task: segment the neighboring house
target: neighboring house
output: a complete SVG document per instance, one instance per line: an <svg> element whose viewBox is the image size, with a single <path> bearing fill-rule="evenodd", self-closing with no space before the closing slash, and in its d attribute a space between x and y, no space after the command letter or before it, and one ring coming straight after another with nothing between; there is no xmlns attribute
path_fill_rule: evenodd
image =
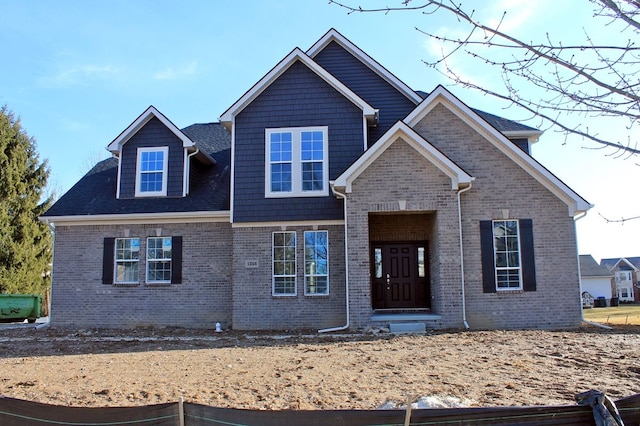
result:
<svg viewBox="0 0 640 426"><path fill-rule="evenodd" d="M294 49L223 113L219 123L197 124L180 129L151 106L108 146L114 157L97 165L46 212L42 218L55 226L51 325L56 326L108 327L152 326L213 327L216 322L233 329L358 329L370 326L509 328L577 327L581 320L579 272L574 219L592 206L530 156L530 145L540 137L541 131L471 108L440 85L428 93L414 91L334 29L307 50Z"/></svg>
<svg viewBox="0 0 640 426"><path fill-rule="evenodd" d="M613 295L612 290L612 282L613 274L606 266L598 264L594 258L590 255L579 255L580 265L580 269L582 292L587 292L594 298L604 297L609 303Z"/></svg>
<svg viewBox="0 0 640 426"><path fill-rule="evenodd" d="M638 286L638 274L640 270L640 257L628 257L624 258L609 258L601 260L601 265L606 266L614 275L614 279L617 296L620 301L629 302L640 302L640 290Z"/></svg>

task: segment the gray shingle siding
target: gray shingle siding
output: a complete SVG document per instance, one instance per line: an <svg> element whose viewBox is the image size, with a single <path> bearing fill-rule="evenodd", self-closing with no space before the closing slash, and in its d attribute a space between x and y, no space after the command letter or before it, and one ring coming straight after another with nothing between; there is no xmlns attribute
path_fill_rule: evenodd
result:
<svg viewBox="0 0 640 426"><path fill-rule="evenodd" d="M120 198L131 198L135 197L135 189L137 158L137 149L141 147L169 147L167 189L167 196L172 197L182 197L183 191L184 149L179 138L174 134L156 118L154 117L129 140L123 145L121 156Z"/></svg>
<svg viewBox="0 0 640 426"><path fill-rule="evenodd" d="M265 198L265 128L320 126L328 126L329 150L329 179L334 179L363 153L363 118L362 111L304 65L297 61L236 117L234 189L234 222L286 221L301 220L329 220L342 218L342 205L334 196L291 198Z"/></svg>
<svg viewBox="0 0 640 426"><path fill-rule="evenodd" d="M380 109L378 126L369 130L369 145L375 142L396 122L404 118L415 108L416 104L384 80L377 74L335 42L331 42L320 52L313 59L373 107Z"/></svg>

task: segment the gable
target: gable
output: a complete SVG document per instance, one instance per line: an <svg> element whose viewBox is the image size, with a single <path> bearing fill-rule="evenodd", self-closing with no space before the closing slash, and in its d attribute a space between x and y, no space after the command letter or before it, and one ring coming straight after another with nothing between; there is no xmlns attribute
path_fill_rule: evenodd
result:
<svg viewBox="0 0 640 426"><path fill-rule="evenodd" d="M361 98L310 58L303 52L300 49L296 48L271 70L237 101L221 115L220 121L228 127L231 127L234 118L245 108L249 105L281 75L297 62L301 62L303 64L330 85L347 99L361 109L364 117L371 122L375 121L376 111Z"/></svg>
<svg viewBox="0 0 640 426"><path fill-rule="evenodd" d="M567 205L570 217L590 210L591 205L530 156L520 149L495 128L482 119L476 112L467 106L440 85L412 112L403 120L411 127L416 128L430 114L439 108L443 108L471 129L485 141L505 156L518 167L542 185ZM474 156L472 147L465 147L464 154ZM482 149L479 145L474 149ZM445 121L443 125L448 126ZM463 154L459 154L461 159Z"/></svg>
<svg viewBox="0 0 640 426"><path fill-rule="evenodd" d="M118 198L132 198L137 196L136 183L139 174L140 156L145 150L152 151L165 149L166 158L166 178L166 197L181 197L183 193L183 184L185 171L184 166L185 150L183 146L183 141L179 138L157 118L153 117L132 135L120 149Z"/></svg>
<svg viewBox="0 0 640 426"><path fill-rule="evenodd" d="M342 189L349 193L353 182L372 164L387 150L393 145L401 141L405 142L415 150L417 155L421 156L432 164L449 178L451 183L451 189L455 190L467 187L473 182L474 178L468 174L461 168L433 146L412 129L402 122L397 122L373 147L368 150L342 174L335 180L334 187Z"/></svg>
<svg viewBox="0 0 640 426"><path fill-rule="evenodd" d="M403 118L415 108L417 102L381 76L370 67L336 41L334 39L315 54L314 60L379 111L377 127L369 129L368 147L372 145L377 140L397 121Z"/></svg>

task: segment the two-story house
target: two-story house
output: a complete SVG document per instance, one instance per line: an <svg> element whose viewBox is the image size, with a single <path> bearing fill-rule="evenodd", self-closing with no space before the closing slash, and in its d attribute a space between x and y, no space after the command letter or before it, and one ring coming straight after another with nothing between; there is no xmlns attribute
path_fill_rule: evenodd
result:
<svg viewBox="0 0 640 426"><path fill-rule="evenodd" d="M616 295L620 301L627 302L640 302L640 291L638 283L640 268L640 257L627 257L625 258L612 258L602 259L600 264L607 267L614 275L614 287Z"/></svg>
<svg viewBox="0 0 640 426"><path fill-rule="evenodd" d="M540 137L541 131L470 107L440 85L428 93L413 90L337 31L331 30L306 51L295 48L221 115L219 123L196 124L180 129L151 106L107 146L114 157L97 165L50 208L42 218L55 226L51 325L56 326L109 327L152 326L213 327L216 322L233 329L355 329L371 326L514 328L579 326L581 319L580 290L574 218L590 208L588 203L530 156L530 145Z"/></svg>

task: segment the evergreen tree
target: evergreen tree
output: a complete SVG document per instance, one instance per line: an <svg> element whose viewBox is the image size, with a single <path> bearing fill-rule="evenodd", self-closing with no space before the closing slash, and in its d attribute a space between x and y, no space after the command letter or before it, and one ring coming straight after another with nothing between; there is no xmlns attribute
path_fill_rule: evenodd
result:
<svg viewBox="0 0 640 426"><path fill-rule="evenodd" d="M49 173L46 161L40 162L37 154L35 140L22 129L20 122L4 105L0 110L0 293L21 294L39 294L45 297L50 284L49 274L52 255L52 236L48 225L37 219L51 205L51 197L42 200Z"/></svg>

